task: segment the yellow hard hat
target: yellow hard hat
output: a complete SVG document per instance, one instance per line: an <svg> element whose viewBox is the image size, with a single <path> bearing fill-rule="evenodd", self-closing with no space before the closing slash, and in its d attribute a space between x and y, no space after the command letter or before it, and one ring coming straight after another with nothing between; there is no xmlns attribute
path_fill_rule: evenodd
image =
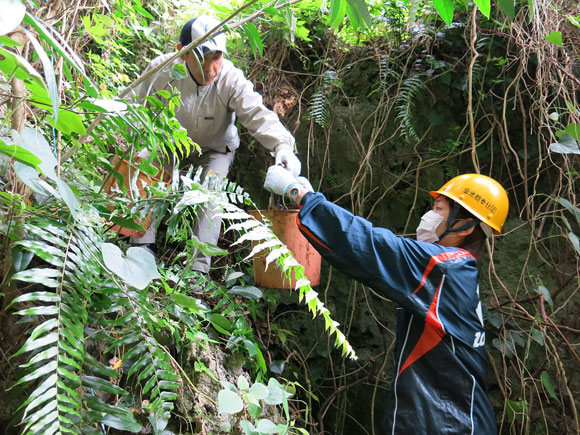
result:
<svg viewBox="0 0 580 435"><path fill-rule="evenodd" d="M504 188L495 180L487 176L479 174L463 174L452 179L445 183L439 190L429 192L435 198L442 195L458 203L476 217L480 220L488 225L493 229L495 234L500 234L508 213L509 203L508 197Z"/></svg>

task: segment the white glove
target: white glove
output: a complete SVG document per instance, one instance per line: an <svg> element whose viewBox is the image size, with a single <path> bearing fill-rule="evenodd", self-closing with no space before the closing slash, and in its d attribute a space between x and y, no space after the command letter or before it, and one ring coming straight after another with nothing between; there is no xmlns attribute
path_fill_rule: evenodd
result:
<svg viewBox="0 0 580 435"><path fill-rule="evenodd" d="M309 192L313 192L314 190L311 184L307 178L302 176L298 176L300 177L297 177L297 181L303 186L303 188Z"/></svg>
<svg viewBox="0 0 580 435"><path fill-rule="evenodd" d="M284 166L288 170L295 176L299 175L301 171L301 162L291 149L287 148L283 148L276 152L275 159L275 164Z"/></svg>
<svg viewBox="0 0 580 435"><path fill-rule="evenodd" d="M268 191L282 196L286 194L287 190L294 184L300 184L296 178L291 172L280 165L274 165L269 167L267 173L264 184L264 188Z"/></svg>

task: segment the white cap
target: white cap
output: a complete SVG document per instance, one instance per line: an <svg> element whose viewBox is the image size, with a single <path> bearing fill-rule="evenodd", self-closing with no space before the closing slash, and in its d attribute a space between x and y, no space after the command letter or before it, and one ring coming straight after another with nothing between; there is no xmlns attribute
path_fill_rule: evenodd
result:
<svg viewBox="0 0 580 435"><path fill-rule="evenodd" d="M189 20L182 28L180 35L180 43L185 46L205 35L211 30L217 26L220 22L214 18L206 15L203 15L196 18ZM227 54L226 41L226 34L221 33L210 38L198 46L196 50L204 55L208 52L212 52L219 51Z"/></svg>

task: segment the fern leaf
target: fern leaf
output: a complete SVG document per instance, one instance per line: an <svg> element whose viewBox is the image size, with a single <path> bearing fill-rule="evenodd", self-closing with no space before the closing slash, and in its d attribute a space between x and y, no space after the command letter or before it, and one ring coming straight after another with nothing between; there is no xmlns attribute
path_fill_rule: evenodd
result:
<svg viewBox="0 0 580 435"><path fill-rule="evenodd" d="M401 124L403 135L413 142L417 142L421 139L418 133L417 133L413 111L416 100L420 98L421 94L425 87L425 84L421 74L414 74L403 82L400 89L400 93L395 103L397 108L397 117L401 122Z"/></svg>
<svg viewBox="0 0 580 435"><path fill-rule="evenodd" d="M41 317L51 317L32 328L26 342L14 356L29 352L33 353L29 361L21 365L25 373L14 386L33 381L39 381L29 398L20 406L24 408L23 421L25 434L80 433L84 421L95 422L95 416L80 403L84 396L77 389L82 385L89 386L95 390L122 395L127 394L124 390L105 379L85 374L84 325L88 318L86 307L90 302L88 298L96 286L97 278L103 271L94 259L98 254L99 237L91 228L79 227L65 230L50 220L40 220L27 224L28 234L33 235L36 240L23 240L16 244L23 249L33 253L49 266L38 267L18 272L12 278L44 286L45 290L26 293L18 297L12 304L36 304L31 307L21 309L15 314L26 317L26 321L34 321ZM98 421L104 417L98 414Z"/></svg>

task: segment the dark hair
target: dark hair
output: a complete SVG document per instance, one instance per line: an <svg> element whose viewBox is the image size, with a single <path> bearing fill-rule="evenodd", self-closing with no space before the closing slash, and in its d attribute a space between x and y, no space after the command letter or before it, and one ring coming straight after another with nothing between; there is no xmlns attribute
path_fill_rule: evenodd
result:
<svg viewBox="0 0 580 435"><path fill-rule="evenodd" d="M477 221L478 223L470 234L465 237L459 247L468 251L478 260L482 252L485 241L487 237L485 233L479 224L480 220L459 204L441 194L440 198L444 198L448 202L451 210L456 204L458 210L454 220L473 219Z"/></svg>
<svg viewBox="0 0 580 435"><path fill-rule="evenodd" d="M484 244L487 237L485 233L479 224L480 220L473 215L467 210L458 204L459 210L456 216L456 220L467 219L475 219L478 223L474 228L473 226L473 231L463 239L462 246L457 246L468 251L478 260L483 249ZM453 200L450 204L454 204Z"/></svg>

